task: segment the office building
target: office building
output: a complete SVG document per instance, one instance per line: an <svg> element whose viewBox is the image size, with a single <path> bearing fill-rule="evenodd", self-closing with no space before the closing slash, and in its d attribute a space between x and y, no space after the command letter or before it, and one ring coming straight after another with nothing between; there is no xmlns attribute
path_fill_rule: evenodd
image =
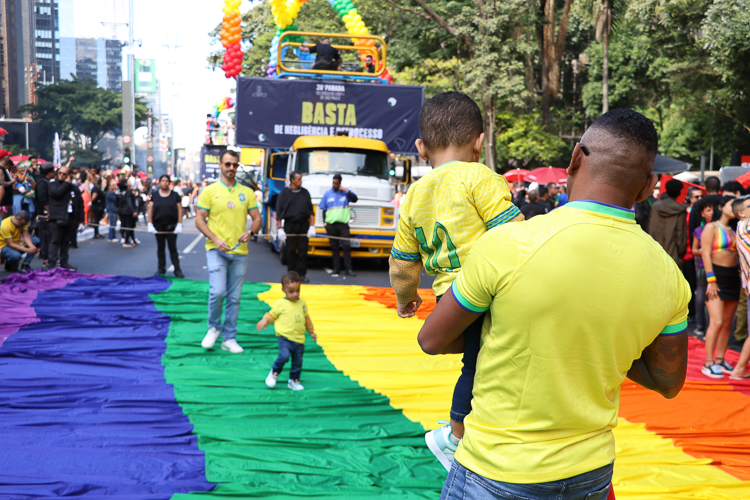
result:
<svg viewBox="0 0 750 500"><path fill-rule="evenodd" d="M35 56L38 67L38 81L43 84L52 83L60 78L60 38L58 8L58 0L34 0L34 40Z"/></svg>
<svg viewBox="0 0 750 500"><path fill-rule="evenodd" d="M0 115L9 118L17 118L22 115L17 110L22 106L29 103L34 78L29 78L29 72L33 72L36 63L33 39L34 14L32 0L0 0Z"/></svg>

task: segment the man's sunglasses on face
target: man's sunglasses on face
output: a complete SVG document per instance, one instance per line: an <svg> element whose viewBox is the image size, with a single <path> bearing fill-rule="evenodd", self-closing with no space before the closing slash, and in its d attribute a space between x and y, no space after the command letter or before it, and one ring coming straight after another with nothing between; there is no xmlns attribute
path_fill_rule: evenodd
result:
<svg viewBox="0 0 750 500"><path fill-rule="evenodd" d="M230 167L237 168L239 167L239 163L224 162L224 166L226 167Z"/></svg>

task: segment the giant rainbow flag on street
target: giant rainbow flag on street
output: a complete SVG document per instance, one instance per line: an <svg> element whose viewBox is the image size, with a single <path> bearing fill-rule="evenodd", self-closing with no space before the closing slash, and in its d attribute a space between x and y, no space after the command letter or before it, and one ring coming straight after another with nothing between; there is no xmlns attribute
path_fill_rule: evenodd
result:
<svg viewBox="0 0 750 500"><path fill-rule="evenodd" d="M395 300L391 290L356 286L305 285L302 290L319 336L318 343L308 339L304 361L303 392L267 388L263 382L278 351L273 330L255 332L255 324L281 294L279 285L244 284L238 341L247 350L241 356L199 347L206 328L207 282L79 274L58 270L13 276L0 286L0 498L41 498L65 496L155 499L198 497L268 498L437 499L446 473L423 444L423 433L446 418L461 359L457 356L426 356L414 341L424 319L434 305L434 297L425 290L425 305L418 318L400 320L394 312ZM629 382L623 385L614 482L617 499L750 499L750 382L709 381L699 374L703 343L691 338L691 364L685 389L677 398L668 401Z"/></svg>

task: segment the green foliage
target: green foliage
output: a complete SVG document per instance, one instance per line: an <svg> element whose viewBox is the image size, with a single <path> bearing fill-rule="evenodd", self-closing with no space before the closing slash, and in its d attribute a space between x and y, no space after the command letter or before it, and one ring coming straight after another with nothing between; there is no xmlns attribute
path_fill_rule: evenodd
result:
<svg viewBox="0 0 750 500"><path fill-rule="evenodd" d="M98 88L95 81L88 79L80 80L75 78L71 80L59 80L51 84L37 87L35 94L37 98L37 104L24 106L20 111L30 113L34 121L40 123L40 142L51 144L57 131L63 141L68 137L73 137L77 146L92 150L103 136L111 132L118 132L122 125L122 96L114 91ZM136 123L145 122L147 110L146 106L139 98L136 102Z"/></svg>
<svg viewBox="0 0 750 500"><path fill-rule="evenodd" d="M540 113L517 115L505 113L498 117L502 130L498 137L498 156L504 160L506 169L519 168L526 168L550 165L567 150L567 145L558 136L547 132L541 122Z"/></svg>

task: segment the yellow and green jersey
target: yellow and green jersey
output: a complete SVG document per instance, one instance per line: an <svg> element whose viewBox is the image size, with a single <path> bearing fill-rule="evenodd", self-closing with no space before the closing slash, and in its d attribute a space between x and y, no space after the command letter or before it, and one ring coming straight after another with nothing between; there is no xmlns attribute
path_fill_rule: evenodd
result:
<svg viewBox="0 0 750 500"><path fill-rule="evenodd" d="M434 293L439 296L444 293L455 279L473 243L488 230L514 219L521 213L513 203L506 179L482 164L454 161L436 167L409 188L401 208L398 229L391 255L395 259L410 261L421 260L427 273L436 277L433 286Z"/></svg>
<svg viewBox="0 0 750 500"><path fill-rule="evenodd" d="M306 324L305 317L309 315L306 303L302 298L294 302L286 298L282 298L275 302L270 312L275 321L274 326L277 336L282 336L291 341L303 344L305 343Z"/></svg>
<svg viewBox="0 0 750 500"><path fill-rule="evenodd" d="M228 243L231 248L238 243L238 238L246 231L248 211L258 207L254 191L236 181L234 187L230 188L220 180L218 180L204 189L201 194L198 201L198 207L209 211L208 227L215 235ZM248 255L247 244L243 243L236 249L227 253L238 255ZM209 250L216 248L215 244L207 238L205 248Z"/></svg>

